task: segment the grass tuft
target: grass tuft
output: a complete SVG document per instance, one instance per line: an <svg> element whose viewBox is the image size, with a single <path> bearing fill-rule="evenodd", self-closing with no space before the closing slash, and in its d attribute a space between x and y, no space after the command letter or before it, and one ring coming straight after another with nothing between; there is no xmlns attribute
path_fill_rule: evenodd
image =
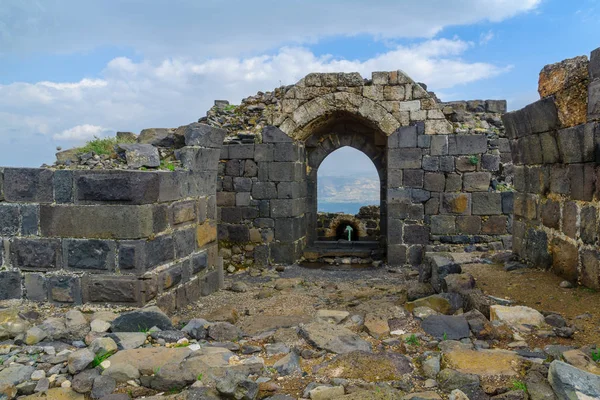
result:
<svg viewBox="0 0 600 400"><path fill-rule="evenodd" d="M134 143L135 139L125 138L110 137L104 138L94 137L94 139L90 140L83 146L78 149L78 154L82 154L92 152L98 155L111 155L115 154L115 145L123 143Z"/></svg>
<svg viewBox="0 0 600 400"><path fill-rule="evenodd" d="M527 392L527 387L525 383L521 381L517 380L513 380L511 384L512 384L512 389L515 390L520 390L524 392Z"/></svg>
<svg viewBox="0 0 600 400"><path fill-rule="evenodd" d="M417 338L415 334L412 334L412 335L404 339L407 344L418 346L420 345L419 339Z"/></svg>
<svg viewBox="0 0 600 400"><path fill-rule="evenodd" d="M600 349L591 352L591 356L592 360L596 362L600 362Z"/></svg>
<svg viewBox="0 0 600 400"><path fill-rule="evenodd" d="M102 355L97 355L95 356L93 361L92 362L92 367L95 368L99 366L100 366L101 363L107 359L112 355L111 353L107 353Z"/></svg>

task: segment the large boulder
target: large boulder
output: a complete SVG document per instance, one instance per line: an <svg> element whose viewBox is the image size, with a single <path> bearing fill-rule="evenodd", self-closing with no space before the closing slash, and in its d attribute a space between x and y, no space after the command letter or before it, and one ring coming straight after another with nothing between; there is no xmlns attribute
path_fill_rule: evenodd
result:
<svg viewBox="0 0 600 400"><path fill-rule="evenodd" d="M91 350L87 349L82 349L77 351L70 353L68 357L68 369L70 374L74 375L84 370L94 361L95 355Z"/></svg>
<svg viewBox="0 0 600 400"><path fill-rule="evenodd" d="M148 167L154 168L160 166L160 156L157 148L150 144L118 144L118 150L125 153L125 158L128 166L133 168Z"/></svg>
<svg viewBox="0 0 600 400"><path fill-rule="evenodd" d="M332 378L357 379L369 382L386 381L392 381L401 379L403 375L412 372L413 368L409 359L402 354L392 353L375 354L362 351L356 351L339 355L327 362L314 368L316 375Z"/></svg>
<svg viewBox="0 0 600 400"><path fill-rule="evenodd" d="M430 335L438 339L449 340L459 340L463 338L468 338L470 334L469 324L464 316L437 315L433 315L424 319L421 324L423 330Z"/></svg>
<svg viewBox="0 0 600 400"><path fill-rule="evenodd" d="M172 330L173 326L171 320L157 307L149 307L122 314L111 323L111 332L145 332L153 327L157 327L163 330Z"/></svg>
<svg viewBox="0 0 600 400"><path fill-rule="evenodd" d="M405 307L409 312L413 312L415 308L422 307L427 307L434 310L439 313L444 314L450 314L452 307L448 299L440 295L433 295L426 297L420 298L410 302L406 303Z"/></svg>
<svg viewBox="0 0 600 400"><path fill-rule="evenodd" d="M479 350L479 351L461 348L456 348L443 354L443 359L446 366L463 373L474 374L483 377L514 377L518 376L523 363L516 353L510 351L500 350Z"/></svg>
<svg viewBox="0 0 600 400"><path fill-rule="evenodd" d="M341 354L359 350L368 352L372 352L371 345L355 333L343 327L321 322L314 322L300 327L299 333L312 345L320 349L326 350L333 353Z"/></svg>
<svg viewBox="0 0 600 400"><path fill-rule="evenodd" d="M29 379L35 370L35 368L31 366L16 365L10 366L0 371L0 382L7 382L16 385Z"/></svg>
<svg viewBox="0 0 600 400"><path fill-rule="evenodd" d="M596 399L600 399L600 376L587 372L563 362L555 360L550 365L548 376L548 380L558 398L568 400Z"/></svg>
<svg viewBox="0 0 600 400"><path fill-rule="evenodd" d="M524 306L508 306L494 305L490 307L490 321L500 321L505 323L515 329L522 329L523 326L527 326L542 327L545 323L544 316L538 311L532 308Z"/></svg>
<svg viewBox="0 0 600 400"><path fill-rule="evenodd" d="M138 369L144 375L151 375L159 368L169 363L179 364L190 355L191 350L185 347L177 348L155 347L143 348L120 351L110 357L111 365L124 364L130 364Z"/></svg>
<svg viewBox="0 0 600 400"><path fill-rule="evenodd" d="M160 147L172 147L179 148L185 146L183 132L172 128L149 128L141 131L141 132L137 139L139 144L148 144Z"/></svg>

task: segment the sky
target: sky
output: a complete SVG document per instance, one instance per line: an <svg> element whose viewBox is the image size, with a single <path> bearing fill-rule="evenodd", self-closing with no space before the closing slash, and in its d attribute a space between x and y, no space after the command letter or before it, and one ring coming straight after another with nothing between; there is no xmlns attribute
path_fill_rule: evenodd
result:
<svg viewBox="0 0 600 400"><path fill-rule="evenodd" d="M356 71L367 77L375 70L403 70L416 81L423 82L444 101L467 99L507 99L509 109L517 109L537 99L537 77L543 65L580 55L587 55L600 44L600 0L233 0L225 1L209 0L0 0L0 166L36 166L53 162L56 147L69 148L97 136L111 136L117 131L138 131L151 127L176 127L193 122L206 113L216 99L226 99L235 105L251 94L294 83L309 72ZM334 165L343 165L341 156Z"/></svg>

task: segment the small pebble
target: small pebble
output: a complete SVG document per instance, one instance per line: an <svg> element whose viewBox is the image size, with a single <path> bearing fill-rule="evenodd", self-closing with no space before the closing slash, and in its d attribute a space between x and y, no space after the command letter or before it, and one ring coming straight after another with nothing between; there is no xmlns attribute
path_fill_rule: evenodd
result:
<svg viewBox="0 0 600 400"><path fill-rule="evenodd" d="M561 282L559 286L562 288L573 288L573 284L570 282L565 280Z"/></svg>

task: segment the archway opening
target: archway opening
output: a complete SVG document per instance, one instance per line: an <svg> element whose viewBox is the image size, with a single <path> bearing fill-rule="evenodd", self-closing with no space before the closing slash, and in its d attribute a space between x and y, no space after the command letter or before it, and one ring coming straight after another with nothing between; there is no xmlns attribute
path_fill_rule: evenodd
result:
<svg viewBox="0 0 600 400"><path fill-rule="evenodd" d="M337 226L335 230L336 234L336 239L338 240L359 241L359 229L356 223L352 221L342 220Z"/></svg>
<svg viewBox="0 0 600 400"><path fill-rule="evenodd" d="M381 185L379 174L372 160L362 152L351 147L345 146L330 153L318 167L317 176L317 195L318 213L317 236L318 240L348 240L348 231L350 231L350 241L368 240L373 241L378 240L380 236L379 223L380 219Z"/></svg>

